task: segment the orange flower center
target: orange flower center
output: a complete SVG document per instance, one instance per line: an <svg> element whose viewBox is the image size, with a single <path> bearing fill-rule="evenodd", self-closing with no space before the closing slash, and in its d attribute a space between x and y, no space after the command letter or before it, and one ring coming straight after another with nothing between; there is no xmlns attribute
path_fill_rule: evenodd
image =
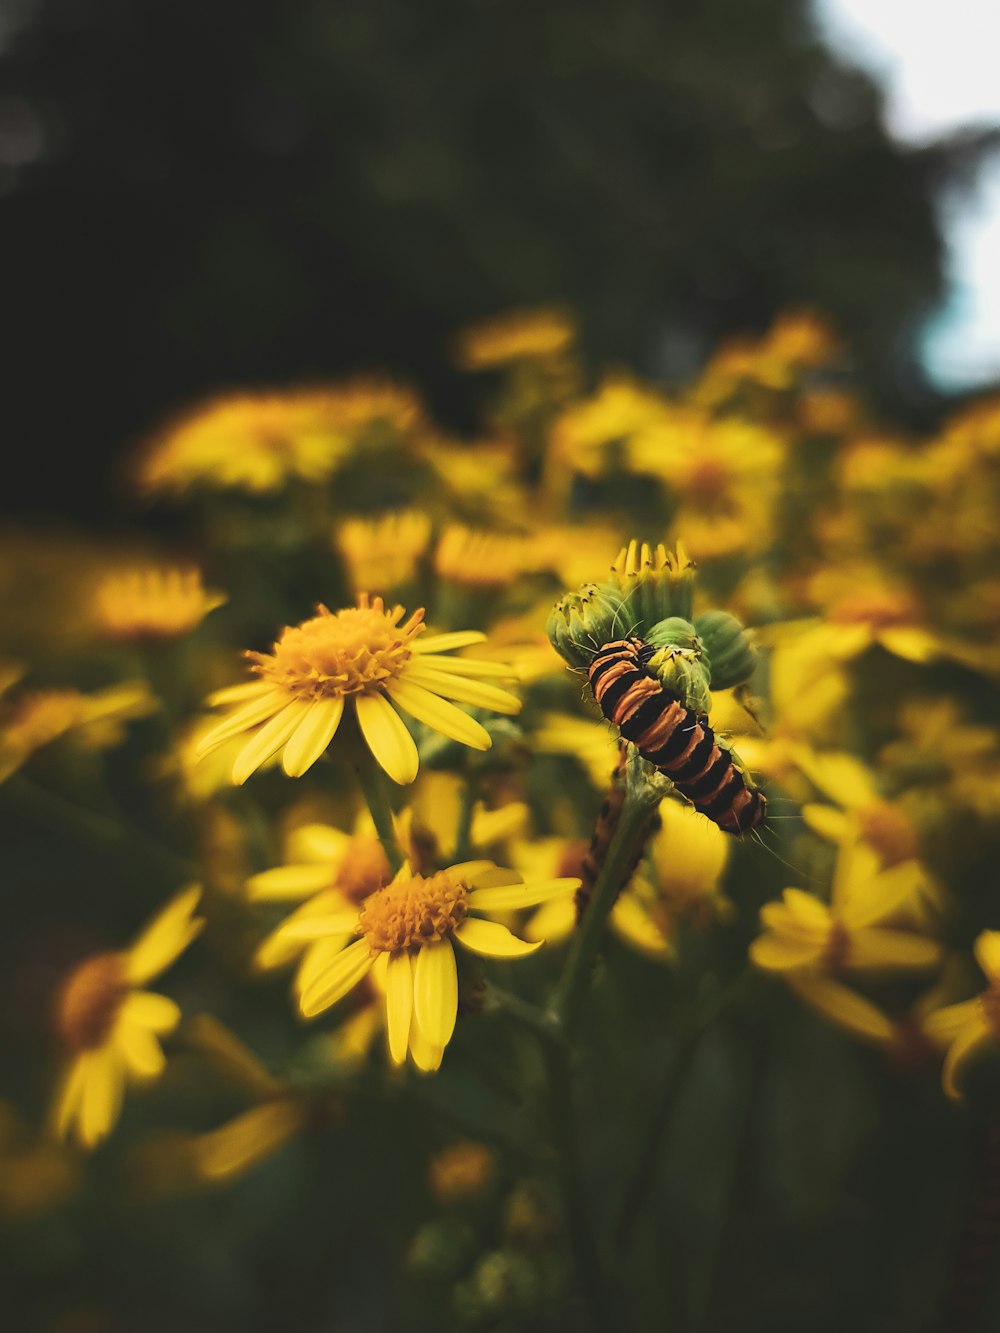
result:
<svg viewBox="0 0 1000 1333"><path fill-rule="evenodd" d="M709 456L702 456L691 468L685 481L684 490L691 500L709 505L719 501L727 492L730 479L730 471L720 459Z"/></svg>
<svg viewBox="0 0 1000 1333"><path fill-rule="evenodd" d="M367 937L373 952L399 953L439 941L452 934L465 918L468 910L468 890L464 884L451 878L446 871L428 878L418 875L388 885L371 894L365 901L359 919L359 931Z"/></svg>
<svg viewBox="0 0 1000 1333"><path fill-rule="evenodd" d="M831 926L822 958L822 965L832 971L840 970L847 960L850 948L850 936L844 925L838 921L833 921Z"/></svg>
<svg viewBox="0 0 1000 1333"><path fill-rule="evenodd" d="M995 1038L1000 1040L1000 982L991 982L987 989L979 995L979 1002L984 1020L989 1026Z"/></svg>
<svg viewBox="0 0 1000 1333"><path fill-rule="evenodd" d="M879 853L883 868L888 868L916 857L918 850L917 836L912 823L899 808L886 801L877 801L859 811L859 824L862 837Z"/></svg>
<svg viewBox="0 0 1000 1333"><path fill-rule="evenodd" d="M82 1051L99 1047L107 1038L127 989L125 958L123 954L110 952L93 956L83 961L67 978L57 998L56 1024L59 1034L73 1050Z"/></svg>
<svg viewBox="0 0 1000 1333"><path fill-rule="evenodd" d="M270 654L249 653L255 671L264 679L305 699L328 699L377 689L382 683L399 677L412 654L412 641L423 628L423 609L416 610L404 624L399 624L405 612L400 605L387 612L380 597L371 600L364 593L359 596L359 606L334 613L320 605L317 616L294 627L286 628Z"/></svg>
<svg viewBox="0 0 1000 1333"><path fill-rule="evenodd" d="M370 894L386 885L392 879L392 872L380 841L375 836L357 836L350 840L335 879L335 887L353 902L361 904Z"/></svg>
<svg viewBox="0 0 1000 1333"><path fill-rule="evenodd" d="M839 624L866 624L874 629L889 628L905 625L913 625L919 621L919 608L914 598L906 591L874 590L862 590L839 599L829 609L828 618L831 622Z"/></svg>

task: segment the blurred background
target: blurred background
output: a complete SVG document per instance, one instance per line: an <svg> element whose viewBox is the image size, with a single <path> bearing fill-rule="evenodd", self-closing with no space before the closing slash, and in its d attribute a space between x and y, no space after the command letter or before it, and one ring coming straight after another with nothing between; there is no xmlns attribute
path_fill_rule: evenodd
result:
<svg viewBox="0 0 1000 1333"><path fill-rule="evenodd" d="M705 0L704 4L593 0L426 0L410 3L147 0L7 0L0 18L0 162L2 291L9 338L5 355L6 513L58 512L91 522L122 523L113 493L116 458L183 402L226 387L302 381L377 366L421 384L445 424L469 425L468 388L449 367L448 342L457 326L512 306L558 300L578 310L592 366L624 364L667 384L690 375L723 332L761 330L782 306L813 304L836 323L857 358L856 372L877 405L922 428L941 418L949 393L998 377L996 319L968 286L999 249L976 216L996 203L996 86L988 62L998 19L986 0L971 0L915 22L908 4L847 0Z"/></svg>

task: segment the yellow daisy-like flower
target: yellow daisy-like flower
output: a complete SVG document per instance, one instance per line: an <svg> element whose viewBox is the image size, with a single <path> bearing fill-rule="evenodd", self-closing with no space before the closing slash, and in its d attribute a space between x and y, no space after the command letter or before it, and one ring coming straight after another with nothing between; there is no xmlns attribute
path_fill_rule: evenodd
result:
<svg viewBox="0 0 1000 1333"><path fill-rule="evenodd" d="M150 715L160 706L144 681L123 683L88 695L72 689L26 692L4 702L5 706L0 717L0 782L18 769L39 750L66 736L83 749L100 750L114 746L124 738L124 722Z"/></svg>
<svg viewBox="0 0 1000 1333"><path fill-rule="evenodd" d="M386 590L399 588L414 577L420 559L428 547L431 534L431 520L425 513L411 508L369 519L359 517L344 519L334 531L333 540L346 564L351 585L356 589L377 586Z"/></svg>
<svg viewBox="0 0 1000 1333"><path fill-rule="evenodd" d="M458 864L429 877L414 874L406 864L389 884L369 895L359 910L285 924L288 937L306 939L361 937L346 946L299 993L299 1008L304 1017L313 1017L336 1003L377 968L383 971L389 1051L393 1063L404 1064L408 1052L420 1070L437 1070L455 1027L458 1005L458 981L454 944L486 957L515 958L536 952L542 942L528 943L514 936L506 926L472 913L509 912L575 892L579 879L553 879L529 884L521 883L515 872L499 869L487 860Z"/></svg>
<svg viewBox="0 0 1000 1333"><path fill-rule="evenodd" d="M539 568L541 564L539 543L533 538L520 534L493 532L473 529L459 524L449 524L440 535L434 555L434 568L439 578L462 587L487 591L510 586L521 574Z"/></svg>
<svg viewBox="0 0 1000 1333"><path fill-rule="evenodd" d="M939 962L941 951L937 942L912 932L884 926L913 895L913 862L903 863L890 869L880 869L878 855L865 844L846 842L841 847L834 878L830 905L797 888L785 888L781 902L766 903L759 914L766 931L750 944L750 958L762 969L784 973L857 971L881 973L928 969Z"/></svg>
<svg viewBox="0 0 1000 1333"><path fill-rule="evenodd" d="M333 613L320 604L316 617L284 630L271 653L249 653L259 680L215 692L209 703L239 705L201 741L200 754L206 754L240 734L252 732L233 763L232 778L239 785L279 751L285 774L298 778L314 764L336 736L348 700L352 705L362 734L376 760L395 782L406 785L415 779L419 763L416 745L396 707L449 738L483 751L493 742L484 727L450 701L454 700L512 715L521 709L519 698L482 678L510 679L510 669L498 663L444 656L448 651L483 641L486 636L476 631L444 633L421 639L424 610L418 609L403 624L404 607L385 608L381 598L361 593L358 606Z"/></svg>
<svg viewBox="0 0 1000 1333"><path fill-rule="evenodd" d="M141 988L168 968L202 929L203 921L193 915L201 890L193 886L179 893L150 923L127 951L102 953L85 959L70 973L59 992L56 1015L57 1030L73 1055L55 1104L55 1126L60 1137L74 1136L85 1148L92 1148L109 1134L118 1117L127 1081L155 1079L166 1063L158 1038L174 1030L181 1017L175 1001Z"/></svg>
<svg viewBox="0 0 1000 1333"><path fill-rule="evenodd" d="M574 341L576 332L574 319L566 312L548 307L534 310L515 310L463 331L456 341L456 361L461 368L468 370L488 369L521 360L553 357L566 351Z"/></svg>
<svg viewBox="0 0 1000 1333"><path fill-rule="evenodd" d="M207 614L227 600L225 594L204 588L200 571L193 567L147 566L106 575L96 586L93 597L93 616L98 629L109 637L126 640L156 640L176 637L194 629Z"/></svg>
<svg viewBox="0 0 1000 1333"><path fill-rule="evenodd" d="M978 936L973 945L976 959L987 980L987 988L972 999L936 1010L924 1018L923 1029L927 1036L938 1045L948 1047L942 1070L943 1089L950 1098L958 1099L961 1095L957 1080L958 1074L983 1046L1000 1044L1000 931L986 930Z"/></svg>

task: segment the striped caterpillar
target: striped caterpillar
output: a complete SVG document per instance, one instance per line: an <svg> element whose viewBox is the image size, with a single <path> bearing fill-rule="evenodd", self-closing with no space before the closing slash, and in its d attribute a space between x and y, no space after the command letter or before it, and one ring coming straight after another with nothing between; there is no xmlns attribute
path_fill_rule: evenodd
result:
<svg viewBox="0 0 1000 1333"><path fill-rule="evenodd" d="M720 746L711 727L645 669L656 650L637 637L608 642L596 653L587 671L593 694L606 719L618 727L622 735L634 744L640 755L671 779L678 791L725 832L739 834L753 830L766 816L766 797L750 784L728 750Z"/></svg>

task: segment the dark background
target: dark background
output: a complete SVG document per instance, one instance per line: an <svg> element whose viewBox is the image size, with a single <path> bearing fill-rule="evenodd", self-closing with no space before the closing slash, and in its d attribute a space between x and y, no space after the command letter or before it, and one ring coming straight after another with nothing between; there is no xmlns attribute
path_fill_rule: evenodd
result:
<svg viewBox="0 0 1000 1333"><path fill-rule="evenodd" d="M762 327L782 305L814 303L842 328L863 383L882 407L921 425L941 410L914 360L915 328L942 295L942 254L934 197L968 177L987 134L915 151L887 140L875 85L822 48L800 0L620 0L298 0L6 0L0 31L0 253L5 331L3 511L54 512L105 525L117 522L113 460L171 410L205 392L383 367L419 384L448 425L471 425L470 388L448 364L449 337L465 322L517 304L567 301L579 311L592 368L618 363L667 381L687 375L722 333Z"/></svg>

